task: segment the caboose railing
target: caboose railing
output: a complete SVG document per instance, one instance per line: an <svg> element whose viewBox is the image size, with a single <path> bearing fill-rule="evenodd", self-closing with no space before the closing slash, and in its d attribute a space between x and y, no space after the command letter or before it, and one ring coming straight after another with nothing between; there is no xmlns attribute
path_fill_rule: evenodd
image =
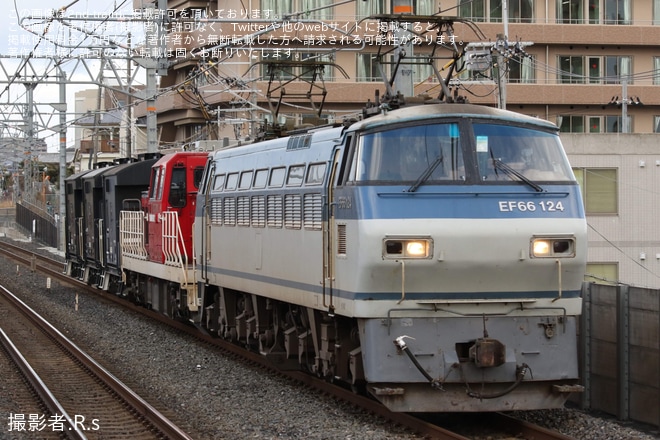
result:
<svg viewBox="0 0 660 440"><path fill-rule="evenodd" d="M120 243L122 256L125 256L140 259L147 259L147 252L144 245L145 241L144 236L144 213L141 211L120 211Z"/></svg>

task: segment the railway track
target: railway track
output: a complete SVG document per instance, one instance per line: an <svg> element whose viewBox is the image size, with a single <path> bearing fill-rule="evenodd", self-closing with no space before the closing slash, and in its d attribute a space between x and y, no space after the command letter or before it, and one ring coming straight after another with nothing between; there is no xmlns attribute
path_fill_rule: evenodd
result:
<svg viewBox="0 0 660 440"><path fill-rule="evenodd" d="M278 369L262 356L256 353L249 352L240 347L202 332L197 328L189 324L172 320L160 314L135 305L113 294L101 290L65 276L62 270L62 262L42 255L34 256L26 249L12 245L12 249L7 249L4 242L0 242L0 252L16 260L63 282L74 285L79 289L84 290L156 320L180 332L188 334L234 358L240 358L254 365L258 365L275 373L308 387L313 388L342 401L349 402L357 407L416 432L422 437L432 439L473 439L475 430L487 431L490 439L502 439L569 440L573 438L499 413L465 415L461 414L451 418L452 422L443 421L442 417L423 419L414 415L405 413L392 413L377 402L364 396L357 395L351 391L337 386L311 375L298 371L283 371ZM471 427L467 434L463 428L467 425ZM462 420L457 426L456 420Z"/></svg>
<svg viewBox="0 0 660 440"><path fill-rule="evenodd" d="M2 319L0 338L4 350L20 371L38 401L36 405L42 411L11 414L8 426L15 431L33 431L47 434L54 433L74 439L105 438L110 435L114 438L147 439L161 438L176 439L192 439L187 434L144 400L123 384L9 291L0 285L0 315ZM34 406L27 411L35 411Z"/></svg>

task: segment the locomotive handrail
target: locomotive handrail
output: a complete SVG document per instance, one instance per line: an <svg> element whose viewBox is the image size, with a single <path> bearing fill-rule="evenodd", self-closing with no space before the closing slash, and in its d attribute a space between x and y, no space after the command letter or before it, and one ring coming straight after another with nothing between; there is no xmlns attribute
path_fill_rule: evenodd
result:
<svg viewBox="0 0 660 440"><path fill-rule="evenodd" d="M141 259L146 259L147 252L144 246L144 215L142 211L120 211L120 238L121 252L122 256L126 256Z"/></svg>
<svg viewBox="0 0 660 440"><path fill-rule="evenodd" d="M166 211L162 213L162 234L163 240L162 245L162 249L165 259L165 264L178 267L181 269L185 285L188 285L188 274L185 266L188 260L188 256L183 241L183 237L178 216L178 212L174 211Z"/></svg>

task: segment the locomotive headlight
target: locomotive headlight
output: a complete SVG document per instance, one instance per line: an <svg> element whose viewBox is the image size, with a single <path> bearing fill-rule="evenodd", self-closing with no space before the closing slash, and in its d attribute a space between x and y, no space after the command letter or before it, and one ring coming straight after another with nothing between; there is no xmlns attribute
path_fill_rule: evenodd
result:
<svg viewBox="0 0 660 440"><path fill-rule="evenodd" d="M383 241L383 246L382 250L383 258L388 259L428 259L432 257L433 253L433 242L431 238L423 237L424 238L410 237L386 237Z"/></svg>
<svg viewBox="0 0 660 440"><path fill-rule="evenodd" d="M535 258L541 258L548 257L552 258L561 257L575 257L575 238L572 236L558 236L556 237L533 237L531 241L531 256Z"/></svg>

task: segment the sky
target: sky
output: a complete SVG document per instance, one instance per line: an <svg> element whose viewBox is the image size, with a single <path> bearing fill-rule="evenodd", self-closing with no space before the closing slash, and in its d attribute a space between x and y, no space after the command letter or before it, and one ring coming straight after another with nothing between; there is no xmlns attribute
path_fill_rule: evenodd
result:
<svg viewBox="0 0 660 440"><path fill-rule="evenodd" d="M127 27L116 21L103 23L99 20L93 19L89 21L74 18L76 14L94 18L107 16L118 6L124 6L120 14L125 15L132 13L133 0L64 0L60 3L52 0L9 0L4 3L6 10L0 16L0 51L2 67L0 71L0 105L4 106L2 123L10 119L4 116L17 111L16 107L7 106L6 104L26 102L26 86L15 83L8 87L14 74L19 68L25 55L33 53L32 63L38 75L45 74L48 68L53 69L48 74L53 83L55 73L53 57L70 51L63 46L76 47L81 51L93 44L98 44L99 40L94 41L72 27L91 29L106 39L115 38L122 42L127 32ZM47 80L35 86L34 99L37 104L37 111L42 114L53 110L49 103L59 103L59 87L54 84L47 85ZM36 121L43 127L36 136L46 140L50 151L57 151L59 147L59 135L56 130L50 130L49 127L56 127L59 122L59 115L44 115ZM72 60L61 64L69 79L85 82L94 79L97 73L88 73L84 67ZM80 116L74 114L75 91L96 87L91 84L67 85L67 120L71 121ZM47 20L38 17L45 17L66 6L65 14L71 26L63 25L61 21L53 20L46 29ZM67 133L67 145L71 146L75 143L72 130ZM49 39L60 44L60 49L54 44ZM91 60L88 65L93 66L97 63ZM107 40L102 39L100 44L107 44ZM32 32L23 28L29 26ZM42 121L46 121L45 127Z"/></svg>

